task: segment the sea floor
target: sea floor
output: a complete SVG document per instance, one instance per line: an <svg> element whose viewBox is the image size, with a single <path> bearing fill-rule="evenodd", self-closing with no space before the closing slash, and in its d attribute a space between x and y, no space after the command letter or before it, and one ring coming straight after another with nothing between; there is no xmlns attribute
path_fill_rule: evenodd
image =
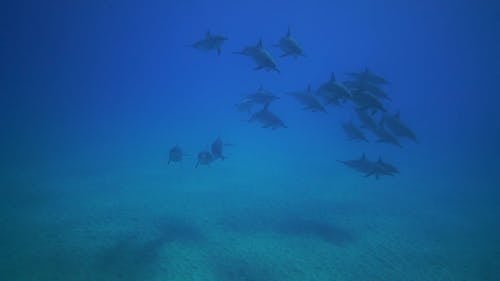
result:
<svg viewBox="0 0 500 281"><path fill-rule="evenodd" d="M139 280L146 281L187 280L206 281L276 281L280 280L323 281L396 280L400 281L441 280L459 281L484 280L500 280L500 240L496 215L478 206L462 208L452 204L437 204L437 197L423 194L409 195L409 190L417 190L423 186L403 186L404 179L388 178L377 182L350 174L341 178L315 180L285 178L283 170L265 174L208 167L193 174L192 169L175 167L166 171L162 169L133 173L123 173L77 176L57 181L51 180L5 197L6 203L2 207L0 240L2 247L0 258L0 280L33 281L41 280L88 281Z"/></svg>

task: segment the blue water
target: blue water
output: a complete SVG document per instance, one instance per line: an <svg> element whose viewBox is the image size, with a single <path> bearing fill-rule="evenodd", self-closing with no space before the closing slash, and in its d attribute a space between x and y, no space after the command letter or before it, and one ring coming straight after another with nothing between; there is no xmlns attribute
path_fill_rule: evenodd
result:
<svg viewBox="0 0 500 281"><path fill-rule="evenodd" d="M5 1L0 4L0 225L0 280L136 280L265 281L284 280L500 280L500 177L498 171L500 128L498 81L500 74L500 6L492 1L270 1L106 1ZM416 133L419 143L401 138L402 148L380 142L364 128L370 142L349 141L340 124L357 118L352 103L325 106L327 113L305 111L287 92L318 88L334 71L338 81L347 81L349 72L360 71L366 67L390 81L383 87L392 99L383 102L390 113L400 112L403 121ZM261 86L282 97L269 106L289 127L273 130L248 121L250 114L237 111L234 105ZM337 161L359 158L364 153L371 161L381 157L401 171L393 176L365 177ZM234 53L260 39L275 60L281 73L256 69L251 59ZM225 159L195 168L198 152L207 149L218 136L231 145L224 146ZM273 47L289 28L307 57L280 57L280 49ZM216 51L206 52L184 46L204 38L207 31L228 37L218 56ZM186 154L182 162L168 164L169 150L177 143Z"/></svg>

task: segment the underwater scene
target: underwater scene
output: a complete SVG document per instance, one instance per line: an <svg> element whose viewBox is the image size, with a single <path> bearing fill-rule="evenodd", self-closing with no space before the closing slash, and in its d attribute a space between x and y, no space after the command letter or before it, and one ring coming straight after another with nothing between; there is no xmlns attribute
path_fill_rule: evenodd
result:
<svg viewBox="0 0 500 281"><path fill-rule="evenodd" d="M500 35L500 3L493 1L396 1L342 0L334 1L231 1L227 0L145 1L122 0L50 1L21 0L0 2L0 281L346 281L500 281Z"/></svg>

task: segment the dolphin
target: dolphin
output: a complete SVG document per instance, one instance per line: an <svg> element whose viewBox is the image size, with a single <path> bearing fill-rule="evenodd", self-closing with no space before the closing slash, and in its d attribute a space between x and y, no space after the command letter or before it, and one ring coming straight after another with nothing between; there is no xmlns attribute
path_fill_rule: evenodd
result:
<svg viewBox="0 0 500 281"><path fill-rule="evenodd" d="M399 169L398 169L393 165L389 163L383 161L381 157L379 156L378 160L376 163L384 172L385 174L389 175L400 174Z"/></svg>
<svg viewBox="0 0 500 281"><path fill-rule="evenodd" d="M186 46L191 47L192 47L199 50L207 51L216 50L218 55L222 54L221 53L221 47L223 44L227 39L226 37L219 35L214 35L209 31L207 31L205 36L204 38L199 40L192 44Z"/></svg>
<svg viewBox="0 0 500 281"><path fill-rule="evenodd" d="M396 112L394 115L386 114L382 117L382 124L386 127L395 135L399 137L405 137L410 139L417 143L418 143L418 141L414 132L400 120L400 113Z"/></svg>
<svg viewBox="0 0 500 281"><path fill-rule="evenodd" d="M363 132L351 121L345 123L344 124L343 122L342 127L344 131L347 135L350 141L351 140L360 140L368 142L368 141Z"/></svg>
<svg viewBox="0 0 500 281"><path fill-rule="evenodd" d="M258 56L259 53L262 48L262 41L263 40L259 39L258 43L254 45L250 45L245 47L240 51L233 52L233 54L236 54L251 57Z"/></svg>
<svg viewBox="0 0 500 281"><path fill-rule="evenodd" d="M348 88L352 91L357 91L366 92L378 98L382 99L391 100L389 96L380 86L373 84L367 82L362 80L349 80L351 81L347 81L343 82L343 85Z"/></svg>
<svg viewBox="0 0 500 281"><path fill-rule="evenodd" d="M195 166L196 169L199 165L209 165L215 160L213 156L208 150L204 150L204 151L199 152L198 156L198 160Z"/></svg>
<svg viewBox="0 0 500 281"><path fill-rule="evenodd" d="M354 79L364 81L372 84L381 85L388 84L388 81L384 78L378 75L371 71L366 67L365 67L364 71L347 73L347 75L348 75L354 78Z"/></svg>
<svg viewBox="0 0 500 281"><path fill-rule="evenodd" d="M260 38L258 42L255 46L249 46L245 47L242 51L237 52L233 52L234 54L238 54L250 57L254 61L256 65L255 70L259 70L263 69L269 71L275 71L281 73L277 66L274 60L270 54L267 50L263 48L262 40Z"/></svg>
<svg viewBox="0 0 500 281"><path fill-rule="evenodd" d="M351 101L357 105L359 110L360 109L371 109L374 113L377 109L383 112L387 112L385 108L379 100L373 96L369 94L364 91L353 91L351 95Z"/></svg>
<svg viewBox="0 0 500 281"><path fill-rule="evenodd" d="M289 26L286 35L280 39L278 43L272 46L280 48L283 53L281 57L291 56L295 58L296 58L300 56L306 57L302 49L294 38L291 35L290 28Z"/></svg>
<svg viewBox="0 0 500 281"><path fill-rule="evenodd" d="M264 105L272 102L280 98L269 91L264 89L262 85L257 89L257 91L253 93L248 95L247 98L248 99L257 104L261 104Z"/></svg>
<svg viewBox="0 0 500 281"><path fill-rule="evenodd" d="M351 95L347 87L340 83L336 81L333 71L330 77L330 80L322 84L317 91L317 94L321 96L325 101L327 103L332 103L340 106L340 101L345 101L351 98Z"/></svg>
<svg viewBox="0 0 500 281"><path fill-rule="evenodd" d="M361 158L357 159L344 161L338 160L338 162L342 163L354 170L361 173L366 177L374 176L378 180L380 176L385 176L383 175L392 176L395 174L399 173L399 170L393 165L386 162L382 161L381 157L379 157L378 161L371 161L366 158L364 152L361 157Z"/></svg>
<svg viewBox="0 0 500 281"><path fill-rule="evenodd" d="M377 129L372 132L378 137L378 142L386 143L395 145L396 146L402 147L402 146L397 138L388 131L381 125L377 127Z"/></svg>
<svg viewBox="0 0 500 281"><path fill-rule="evenodd" d="M247 98L245 98L239 102L235 104L236 107L239 112L245 112L250 113L252 108L254 104L254 103L251 99Z"/></svg>
<svg viewBox="0 0 500 281"><path fill-rule="evenodd" d="M182 161L183 157L185 155L180 147L181 146L176 145L170 149L169 154L169 159L167 164L169 164L172 162L177 163Z"/></svg>
<svg viewBox="0 0 500 281"><path fill-rule="evenodd" d="M356 110L356 111L358 118L362 124L361 127L369 130L373 132L374 131L378 129L378 127L376 123L371 116L367 114L365 110L359 109Z"/></svg>
<svg viewBox="0 0 500 281"><path fill-rule="evenodd" d="M223 160L227 157L223 155L223 148L225 144L220 137L216 137L218 138L211 144L211 152L214 159L214 160L219 159Z"/></svg>
<svg viewBox="0 0 500 281"><path fill-rule="evenodd" d="M255 121L260 123L263 128L270 128L274 130L280 128L287 128L287 127L281 119L274 114L268 109L269 105L270 104L266 104L263 108L263 109L253 114L248 121L251 122Z"/></svg>
<svg viewBox="0 0 500 281"><path fill-rule="evenodd" d="M305 91L291 92L286 94L290 96L291 96L304 106L303 109L305 110L309 110L315 112L319 111L324 112L326 112L325 108L321 105L321 104L314 96L311 89L310 83Z"/></svg>
<svg viewBox="0 0 500 281"><path fill-rule="evenodd" d="M361 173L367 174L372 172L373 168L373 162L368 160L365 155L364 152L361 157L357 159L349 160L336 160L341 163L342 163L352 169Z"/></svg>
<svg viewBox="0 0 500 281"><path fill-rule="evenodd" d="M394 174L398 174L400 172L399 171L396 167L389 163L382 161L381 157L379 156L378 160L375 162L373 164L372 170L368 173L365 174L365 177L368 177L374 175L378 181L379 177L385 175L390 176L394 176Z"/></svg>

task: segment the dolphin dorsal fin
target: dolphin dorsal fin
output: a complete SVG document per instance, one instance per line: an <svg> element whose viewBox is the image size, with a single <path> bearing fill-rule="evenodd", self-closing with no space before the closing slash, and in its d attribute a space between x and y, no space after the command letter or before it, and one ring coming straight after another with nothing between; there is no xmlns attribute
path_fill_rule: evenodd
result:
<svg viewBox="0 0 500 281"><path fill-rule="evenodd" d="M381 155L380 157L379 155L378 162L378 163L382 163Z"/></svg>
<svg viewBox="0 0 500 281"><path fill-rule="evenodd" d="M256 46L257 48L262 49L262 39L260 38Z"/></svg>
<svg viewBox="0 0 500 281"><path fill-rule="evenodd" d="M270 102L267 102L264 106L263 111L268 111L268 109Z"/></svg>
<svg viewBox="0 0 500 281"><path fill-rule="evenodd" d="M287 38L291 37L291 34L290 27L289 25L287 31L286 36Z"/></svg>
<svg viewBox="0 0 500 281"><path fill-rule="evenodd" d="M335 83L336 79L334 72L332 72L331 75L330 79L333 83L334 81Z"/></svg>
<svg viewBox="0 0 500 281"><path fill-rule="evenodd" d="M363 160L367 159L366 158L365 153L363 153L360 159Z"/></svg>
<svg viewBox="0 0 500 281"><path fill-rule="evenodd" d="M210 38L211 37L211 33L210 30L207 30L206 34L206 38Z"/></svg>

